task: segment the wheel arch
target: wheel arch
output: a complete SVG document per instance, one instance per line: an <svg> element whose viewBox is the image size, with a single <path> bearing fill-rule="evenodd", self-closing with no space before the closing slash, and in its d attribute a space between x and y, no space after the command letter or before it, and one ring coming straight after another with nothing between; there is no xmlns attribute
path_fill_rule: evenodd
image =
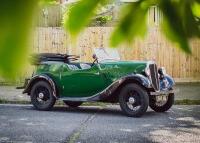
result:
<svg viewBox="0 0 200 143"><path fill-rule="evenodd" d="M30 95L31 90L34 84L40 81L44 81L48 83L51 87L53 91L53 96L57 98L59 94L58 95L58 90L55 83L52 78L48 75L44 74L45 75L36 75L32 77L26 86L23 92L24 93L28 93L26 94Z"/></svg>
<svg viewBox="0 0 200 143"><path fill-rule="evenodd" d="M148 88L142 84L142 83L135 79L128 79L124 81L118 88L120 90L125 86L128 84L134 83L137 84L146 90Z"/></svg>
<svg viewBox="0 0 200 143"><path fill-rule="evenodd" d="M135 75L131 75L121 78L119 81L115 82L119 85L116 86L116 84L112 84L116 87L112 88L113 87L109 88L110 91L108 93L110 92L111 93L107 98L106 100L112 102L118 102L118 99L119 93L122 89L122 88L128 84L133 83L137 84L147 91L147 92L152 88L149 79L142 75L138 74L133 74Z"/></svg>

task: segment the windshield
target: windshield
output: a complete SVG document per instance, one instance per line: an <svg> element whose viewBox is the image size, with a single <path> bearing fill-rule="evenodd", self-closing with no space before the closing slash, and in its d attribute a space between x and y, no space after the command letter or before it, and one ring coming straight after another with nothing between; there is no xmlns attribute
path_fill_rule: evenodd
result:
<svg viewBox="0 0 200 143"><path fill-rule="evenodd" d="M95 55L96 53L96 57L97 57L99 62L114 61L119 61L120 59L119 53L118 53L117 49L111 48L98 48L94 49L94 51Z"/></svg>

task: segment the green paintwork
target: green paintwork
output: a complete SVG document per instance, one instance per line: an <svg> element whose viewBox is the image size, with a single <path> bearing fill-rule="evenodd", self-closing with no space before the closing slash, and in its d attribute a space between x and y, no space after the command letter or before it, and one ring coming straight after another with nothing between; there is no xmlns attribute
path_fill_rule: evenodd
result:
<svg viewBox="0 0 200 143"><path fill-rule="evenodd" d="M126 75L136 73L143 74L145 67L146 69L147 61L119 61L115 62L109 62L96 64L89 69L70 70L67 64L62 62L46 62L37 67L37 69L34 75L47 74L52 78L56 85L59 91L60 96L63 97L88 97L98 93L102 91L111 84L115 81Z"/></svg>

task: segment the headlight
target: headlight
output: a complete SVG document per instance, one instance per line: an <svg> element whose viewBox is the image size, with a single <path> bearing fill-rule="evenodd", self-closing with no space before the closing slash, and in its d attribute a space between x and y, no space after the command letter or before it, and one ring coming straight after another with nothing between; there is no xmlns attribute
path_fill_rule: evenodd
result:
<svg viewBox="0 0 200 143"><path fill-rule="evenodd" d="M148 76L150 76L150 69L148 65L145 69L145 74Z"/></svg>

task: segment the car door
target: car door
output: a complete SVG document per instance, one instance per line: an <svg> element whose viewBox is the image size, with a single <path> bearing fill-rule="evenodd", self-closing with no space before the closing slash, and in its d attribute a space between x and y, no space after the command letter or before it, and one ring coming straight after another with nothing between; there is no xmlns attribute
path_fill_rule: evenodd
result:
<svg viewBox="0 0 200 143"><path fill-rule="evenodd" d="M65 97L88 97L98 93L99 92L103 90L107 87L107 81L103 73L101 73L101 72L97 65L92 66L90 69L85 69L73 70L69 69L68 65L67 64L63 67L63 71L61 76L62 80L61 79L62 85L62 91L61 95Z"/></svg>

